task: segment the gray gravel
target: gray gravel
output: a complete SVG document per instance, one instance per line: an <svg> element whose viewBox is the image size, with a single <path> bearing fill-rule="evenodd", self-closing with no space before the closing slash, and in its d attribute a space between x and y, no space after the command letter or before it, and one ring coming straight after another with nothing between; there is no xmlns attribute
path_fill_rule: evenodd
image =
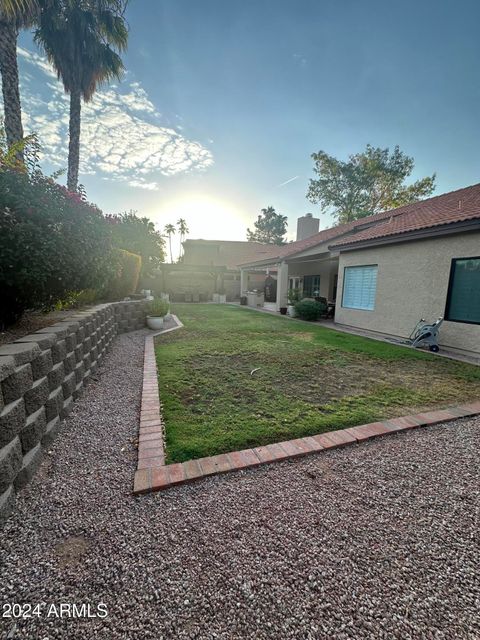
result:
<svg viewBox="0 0 480 640"><path fill-rule="evenodd" d="M0 581L1 602L44 603L41 617L17 622L14 638L98 638L113 639L244 638L331 639L364 638L407 639L480 638L478 559L478 536L480 421L465 420L395 436L303 459L207 480L154 495L135 497L131 496L143 350L143 332L121 335L97 376L75 408L36 479L18 498L16 511L0 535L4 579ZM49 606L62 602L108 606L108 618L56 619L45 616ZM11 630L12 622L0 619L3 634Z"/></svg>

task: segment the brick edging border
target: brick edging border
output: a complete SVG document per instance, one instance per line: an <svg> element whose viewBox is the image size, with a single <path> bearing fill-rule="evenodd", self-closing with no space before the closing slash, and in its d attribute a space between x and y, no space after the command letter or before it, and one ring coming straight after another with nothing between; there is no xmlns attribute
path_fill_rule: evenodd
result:
<svg viewBox="0 0 480 640"><path fill-rule="evenodd" d="M181 328L184 326L175 314L171 314L176 326L146 335L145 340L142 393L139 432L138 443L138 458L136 475L145 469L159 468L165 465L164 431L160 405L156 362L154 346L156 337Z"/></svg>
<svg viewBox="0 0 480 640"><path fill-rule="evenodd" d="M186 461L188 462L165 465L164 431L160 408L156 363L154 349L154 337L182 327L182 323L172 314L177 326L145 337L144 370L140 421L137 469L135 473L133 493L139 494L162 490L208 476L255 467L261 465L302 456L347 445L355 444L373 438L480 414L480 401L450 407L435 411L431 411L390 419L272 444Z"/></svg>

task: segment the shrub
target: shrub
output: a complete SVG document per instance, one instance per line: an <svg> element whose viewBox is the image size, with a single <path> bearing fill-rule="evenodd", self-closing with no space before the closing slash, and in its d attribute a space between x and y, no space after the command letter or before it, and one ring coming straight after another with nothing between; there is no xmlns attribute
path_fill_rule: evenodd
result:
<svg viewBox="0 0 480 640"><path fill-rule="evenodd" d="M295 304L295 309L297 313L300 318L305 320L312 321L318 320L321 315L326 312L326 306L321 303L311 300L305 299L300 301Z"/></svg>
<svg viewBox="0 0 480 640"><path fill-rule="evenodd" d="M128 251L141 256L142 260L141 271L142 278L152 276L164 259L164 248L165 242L160 232L156 231L154 223L146 217L139 217L136 211L130 211L116 215L109 215L105 217L111 227L114 246Z"/></svg>
<svg viewBox="0 0 480 640"><path fill-rule="evenodd" d="M112 272L111 257L111 230L99 209L85 201L81 194L69 192L53 180L42 175L38 170L32 173L9 168L0 162L0 288L1 292L0 325L7 326L19 319L25 309L49 310L59 301L64 300L70 292L102 287Z"/></svg>
<svg viewBox="0 0 480 640"><path fill-rule="evenodd" d="M57 310L62 310L75 309L94 304L99 298L99 293L94 289L87 289L77 292L69 292L64 299L56 303L55 308Z"/></svg>
<svg viewBox="0 0 480 640"><path fill-rule="evenodd" d="M115 300L119 300L134 294L137 288L141 269L142 261L141 256L122 249L114 249L112 252L112 259L115 270L114 275L107 286L105 294L108 299Z"/></svg>
<svg viewBox="0 0 480 640"><path fill-rule="evenodd" d="M155 317L163 317L168 314L169 308L169 303L165 299L161 298L156 298L150 301L147 306L147 311L148 315Z"/></svg>

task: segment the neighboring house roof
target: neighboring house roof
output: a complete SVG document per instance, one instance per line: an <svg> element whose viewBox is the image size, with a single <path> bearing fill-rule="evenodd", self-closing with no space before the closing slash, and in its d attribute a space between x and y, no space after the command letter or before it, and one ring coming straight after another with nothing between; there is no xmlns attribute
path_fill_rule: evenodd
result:
<svg viewBox="0 0 480 640"><path fill-rule="evenodd" d="M184 242L185 254L185 264L200 264L196 260L195 255L189 256L189 249L197 246L212 247L212 251L208 258L209 265L214 266L225 266L230 270L237 270L240 263L256 260L266 259L279 248L272 245L255 242L243 241L232 241L193 239L189 239Z"/></svg>
<svg viewBox="0 0 480 640"><path fill-rule="evenodd" d="M294 257L306 250L329 242L329 248L338 250L357 243L370 241L428 228L480 219L480 183L472 186L383 212L323 230L305 239L274 248L271 254L262 259L257 257L255 261L239 263L239 266L260 266L268 262L279 262L285 259Z"/></svg>
<svg viewBox="0 0 480 640"><path fill-rule="evenodd" d="M392 210L388 219L381 223L340 239L331 246L341 248L347 245L354 245L371 241L379 241L383 239L390 239L394 236L427 230L446 225L458 224L480 219L480 183L472 186L437 196Z"/></svg>

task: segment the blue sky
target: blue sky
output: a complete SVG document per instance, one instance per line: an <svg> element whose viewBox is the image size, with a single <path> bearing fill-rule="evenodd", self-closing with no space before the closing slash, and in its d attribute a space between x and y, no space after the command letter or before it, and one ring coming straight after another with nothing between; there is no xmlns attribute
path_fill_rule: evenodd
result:
<svg viewBox="0 0 480 640"><path fill-rule="evenodd" d="M126 76L118 85L104 89L87 109L82 150L83 170L81 177L90 198L108 213L133 208L155 220L159 227L186 216L192 237L242 239L261 208L271 205L288 217L293 235L297 216L320 210L304 198L312 174L311 153L322 149L340 158L362 150L367 143L382 147L397 145L416 160L414 179L437 172L437 194L479 181L480 97L480 3L476 0L433 0L390 2L371 0L246 0L239 2L220 0L131 0L127 15L130 27L129 49L125 56ZM47 140L44 163L47 170L64 165L67 103L55 78L47 75L41 59L27 53L36 51L29 33L20 38L23 99L28 129L36 129ZM332 225L328 214L321 217L321 227Z"/></svg>

